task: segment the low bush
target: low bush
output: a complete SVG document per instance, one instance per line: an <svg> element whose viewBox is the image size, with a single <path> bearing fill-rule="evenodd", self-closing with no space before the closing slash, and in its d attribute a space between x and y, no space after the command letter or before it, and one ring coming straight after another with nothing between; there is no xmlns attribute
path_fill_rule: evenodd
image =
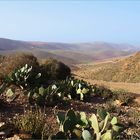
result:
<svg viewBox="0 0 140 140"><path fill-rule="evenodd" d="M140 111L136 109L130 109L132 110L128 110L126 114L128 118L127 120L127 124L126 129L123 133L123 139L135 140L139 140L140 138Z"/></svg>
<svg viewBox="0 0 140 140"><path fill-rule="evenodd" d="M18 114L14 117L13 122L16 128L19 132L20 133L27 134L31 134L32 136L32 138L45 138L48 132L47 131L51 132L50 131L50 126L46 123L46 119L47 117L45 113L45 110L43 111L40 109L36 107L34 110L31 108L28 110L24 110L24 111L23 115L18 115Z"/></svg>
<svg viewBox="0 0 140 140"><path fill-rule="evenodd" d="M115 100L119 100L121 105L128 105L133 102L133 101L135 98L134 94L130 92L128 92L124 90L120 90L122 89L115 91L113 91L113 99Z"/></svg>
<svg viewBox="0 0 140 140"><path fill-rule="evenodd" d="M105 105L105 109L109 112L113 112L114 113L118 112L119 108L117 107L116 106L114 102L115 101L110 100L106 102Z"/></svg>
<svg viewBox="0 0 140 140"><path fill-rule="evenodd" d="M67 78L65 77L69 77L71 73L71 71L69 67L63 63L58 61L54 59L48 59L41 65L41 69L42 77L46 78L44 80L45 82L47 76L47 79L52 80L63 80Z"/></svg>
<svg viewBox="0 0 140 140"><path fill-rule="evenodd" d="M130 118L131 123L135 126L139 128L140 128L140 111L133 109L134 110L129 110L127 113L127 114ZM139 134L140 134L140 133L139 132Z"/></svg>
<svg viewBox="0 0 140 140"><path fill-rule="evenodd" d="M100 97L104 99L108 99L112 98L113 93L112 92L112 91L104 86L96 85L93 86L95 95Z"/></svg>

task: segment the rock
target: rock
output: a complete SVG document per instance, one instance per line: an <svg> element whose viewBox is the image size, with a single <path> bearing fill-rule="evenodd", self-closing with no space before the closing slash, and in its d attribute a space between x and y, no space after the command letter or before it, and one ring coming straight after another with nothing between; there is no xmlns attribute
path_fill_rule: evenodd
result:
<svg viewBox="0 0 140 140"><path fill-rule="evenodd" d="M2 136L6 134L4 133L6 132L2 131L0 132L0 136Z"/></svg>
<svg viewBox="0 0 140 140"><path fill-rule="evenodd" d="M115 100L114 102L114 106L115 105L121 106L122 104L119 100Z"/></svg>
<svg viewBox="0 0 140 140"><path fill-rule="evenodd" d="M7 138L4 140L21 140L23 139L19 139L21 138L17 135L12 136L14 137Z"/></svg>
<svg viewBox="0 0 140 140"><path fill-rule="evenodd" d="M31 139L32 137L32 135L30 134L18 134L18 136L22 139Z"/></svg>
<svg viewBox="0 0 140 140"><path fill-rule="evenodd" d="M0 129L4 124L5 126L5 122L0 122Z"/></svg>
<svg viewBox="0 0 140 140"><path fill-rule="evenodd" d="M0 138L4 138L6 135L4 131L1 131L0 134Z"/></svg>

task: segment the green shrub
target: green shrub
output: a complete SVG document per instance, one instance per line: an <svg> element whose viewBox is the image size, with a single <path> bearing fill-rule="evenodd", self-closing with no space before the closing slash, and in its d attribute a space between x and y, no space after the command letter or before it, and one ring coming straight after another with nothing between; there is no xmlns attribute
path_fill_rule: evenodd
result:
<svg viewBox="0 0 140 140"><path fill-rule="evenodd" d="M41 65L41 70L42 76L45 78L44 81L47 77L47 79L52 80L62 80L66 79L66 77L70 76L71 72L70 68L66 65L65 64L54 59L48 59L44 62L45 63Z"/></svg>

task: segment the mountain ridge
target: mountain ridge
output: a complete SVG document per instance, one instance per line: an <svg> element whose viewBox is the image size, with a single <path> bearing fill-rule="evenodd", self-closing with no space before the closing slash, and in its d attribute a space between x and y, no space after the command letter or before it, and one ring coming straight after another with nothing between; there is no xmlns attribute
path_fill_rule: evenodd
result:
<svg viewBox="0 0 140 140"><path fill-rule="evenodd" d="M89 43L91 42L79 43L71 43L51 42L31 41L24 41L8 39L4 38L0 38L0 54L7 54L19 51L31 52L41 59L47 57L47 55L53 57L54 55L54 58L62 61L65 59L67 60L66 63L68 62L68 64L79 63L86 63L94 61L101 60L109 58L125 56L129 55L139 50L140 50L140 48L136 46L127 44L119 44L103 42L97 42Z"/></svg>

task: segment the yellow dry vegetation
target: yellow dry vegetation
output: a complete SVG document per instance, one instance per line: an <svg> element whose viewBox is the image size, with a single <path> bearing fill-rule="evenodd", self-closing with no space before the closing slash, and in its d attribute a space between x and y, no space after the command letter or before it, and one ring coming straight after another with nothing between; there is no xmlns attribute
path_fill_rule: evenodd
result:
<svg viewBox="0 0 140 140"><path fill-rule="evenodd" d="M119 82L136 83L140 82L140 52L139 52L134 55L127 58L122 59L118 60L118 59L116 60L101 62L93 64L88 65L80 65L80 68L75 72L77 73L81 75L79 76L86 78L94 80L99 80L108 81Z"/></svg>
<svg viewBox="0 0 140 140"><path fill-rule="evenodd" d="M126 58L116 59L111 61L111 60L103 62L94 63L92 64L78 65L76 70L74 71L73 72L77 78L83 79L92 84L95 84L102 85L114 90L118 90L122 89L126 91L134 93L136 96L137 97L136 100L137 101L140 103L140 52L136 53L136 54Z"/></svg>

